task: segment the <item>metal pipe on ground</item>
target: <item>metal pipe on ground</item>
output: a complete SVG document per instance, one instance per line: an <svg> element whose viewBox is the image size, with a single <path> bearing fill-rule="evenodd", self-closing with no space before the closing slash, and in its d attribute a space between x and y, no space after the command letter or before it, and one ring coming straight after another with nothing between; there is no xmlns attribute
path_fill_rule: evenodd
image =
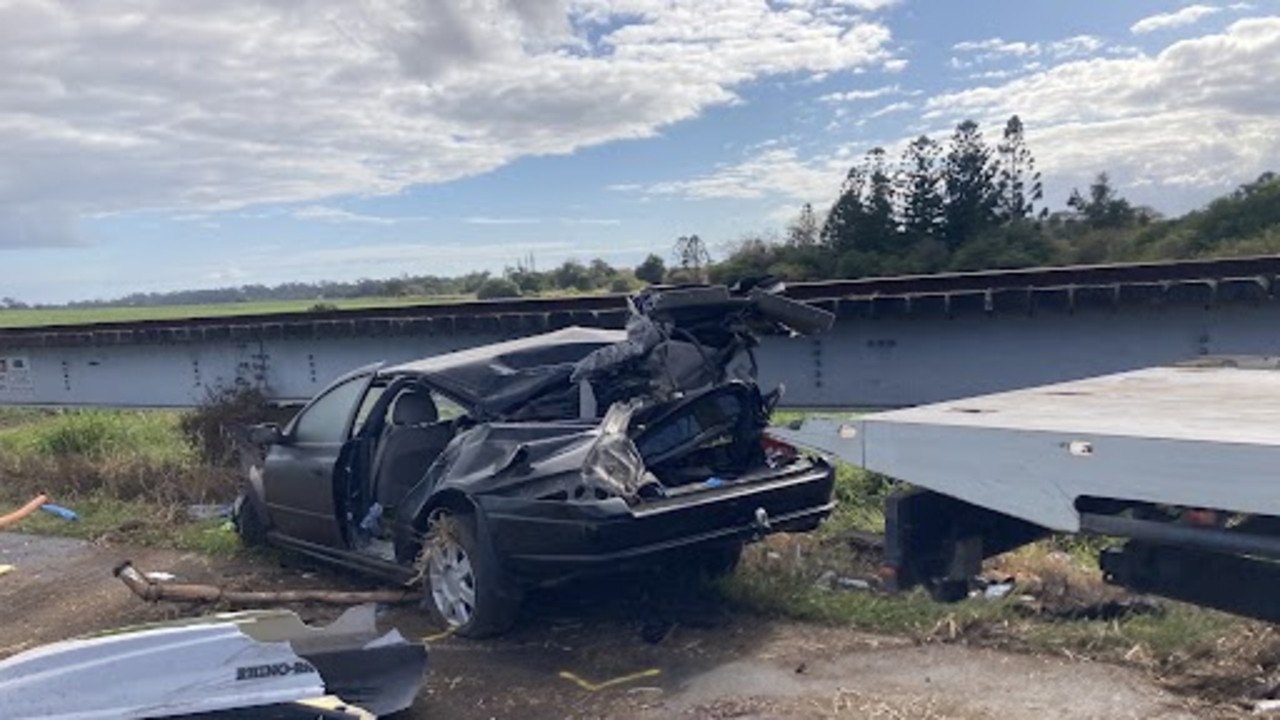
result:
<svg viewBox="0 0 1280 720"><path fill-rule="evenodd" d="M1280 558L1280 538L1221 529L1144 520L1105 515L1082 513L1080 517L1080 531L1091 534L1122 537L1158 544L1194 548L1228 554L1251 555Z"/></svg>
<svg viewBox="0 0 1280 720"><path fill-rule="evenodd" d="M260 591L233 591L210 585L159 583L153 582L135 568L130 561L125 561L113 569L113 575L119 578L135 595L147 602L161 601L197 603L213 603L220 602L236 606L258 606L294 603L315 603L335 605L355 605L367 603L404 604L417 602L422 598L419 593L408 590L348 591L318 590Z"/></svg>

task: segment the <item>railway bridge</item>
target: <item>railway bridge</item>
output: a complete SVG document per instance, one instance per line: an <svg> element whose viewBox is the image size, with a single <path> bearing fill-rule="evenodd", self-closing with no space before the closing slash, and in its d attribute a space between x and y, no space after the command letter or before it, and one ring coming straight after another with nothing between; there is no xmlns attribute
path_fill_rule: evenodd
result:
<svg viewBox="0 0 1280 720"><path fill-rule="evenodd" d="M834 311L838 318L832 331L816 338L765 337L759 352L762 385L786 384L783 404L790 407L899 407L1072 379L1212 355L1280 355L1280 256L1069 267L801 283L788 286L787 295ZM305 400L342 372L373 361L397 362L572 325L621 328L627 317L623 295L492 301L330 311L0 329L0 405L183 407L198 404L213 390L242 382L261 388L273 399L285 403Z"/></svg>

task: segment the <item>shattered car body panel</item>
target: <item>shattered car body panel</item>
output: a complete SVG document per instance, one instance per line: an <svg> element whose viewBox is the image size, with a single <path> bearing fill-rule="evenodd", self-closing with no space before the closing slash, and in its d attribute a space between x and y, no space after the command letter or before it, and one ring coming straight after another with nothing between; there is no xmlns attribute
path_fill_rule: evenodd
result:
<svg viewBox="0 0 1280 720"><path fill-rule="evenodd" d="M120 630L101 635L51 644L0 661L0 718L59 718L96 719L190 717L364 718L393 713L411 706L424 678L427 655L422 643L409 643L394 630L378 635L373 605L353 607L328 627L312 628L288 611L261 611L220 615Z"/></svg>
<svg viewBox="0 0 1280 720"><path fill-rule="evenodd" d="M831 325L831 314L754 288L735 293L724 287L696 287L644 291L631 300L632 314L625 331L573 328L347 375L322 392L275 440L247 490L237 524L273 542L404 581L418 576L450 585L434 595L452 597L457 617L469 617L518 594L519 587L638 562L670 562L701 548L733 548L770 532L813 529L832 509L833 468L776 442L768 452L764 429L782 389L765 394L755 384L754 348L761 333L820 332ZM441 535L436 525L454 527L442 550L424 540Z"/></svg>

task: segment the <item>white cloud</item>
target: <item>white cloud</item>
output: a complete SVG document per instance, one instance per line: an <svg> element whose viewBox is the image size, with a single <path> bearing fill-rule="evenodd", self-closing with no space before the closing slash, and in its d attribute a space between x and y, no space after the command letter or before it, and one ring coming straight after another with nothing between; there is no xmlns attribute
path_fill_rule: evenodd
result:
<svg viewBox="0 0 1280 720"><path fill-rule="evenodd" d="M1029 63L1020 67L996 70L991 70L970 74L967 79L976 80L1003 80L1036 71L1042 68L1042 63L1036 62Z"/></svg>
<svg viewBox="0 0 1280 720"><path fill-rule="evenodd" d="M967 58L951 57L948 64L954 69L964 69L980 64L1036 57L1044 57L1056 60L1062 60L1094 55L1107 48L1105 41L1097 36L1084 34L1053 41L1040 42L1008 41L998 37L975 41L965 41L953 45L952 49Z"/></svg>
<svg viewBox="0 0 1280 720"><path fill-rule="evenodd" d="M391 194L413 184L440 182L483 173L524 156L566 153L614 140L652 136L665 126L696 117L710 107L737 102L736 88L769 76L821 74L900 64L891 57L887 27L862 15L894 4L885 0L805 0L784 6L768 0L673 2L666 0L309 0L304 3L266 3L244 0L210 3L156 3L146 0L67 4L56 0L10 0L0 8L0 246L78 243L77 218L91 214L159 209L185 213L276 203L317 203L334 196Z"/></svg>
<svg viewBox="0 0 1280 720"><path fill-rule="evenodd" d="M826 94L818 97L818 101L830 103L847 103L883 97L889 95L902 94L902 89L897 85L893 85L864 90L853 90Z"/></svg>
<svg viewBox="0 0 1280 720"><path fill-rule="evenodd" d="M1057 59L1065 59L1092 55L1103 49L1106 45L1102 39L1092 35L1078 35L1065 39L1052 42L1047 45L1048 54Z"/></svg>
<svg viewBox="0 0 1280 720"><path fill-rule="evenodd" d="M885 106L867 115L866 119L872 119L895 113L902 112L913 109L915 106L912 102L900 101Z"/></svg>
<svg viewBox="0 0 1280 720"><path fill-rule="evenodd" d="M832 188L837 187L847 165L843 158L829 158L822 161L802 160L795 148L775 148L740 163L723 166L710 173L688 180L660 183L646 188L647 192L657 195L677 195L698 199L726 198L737 199L757 199L779 196L801 199L824 198L832 194Z"/></svg>
<svg viewBox="0 0 1280 720"><path fill-rule="evenodd" d="M1132 25L1130 31L1134 34L1144 34L1167 29L1192 25L1206 17L1221 11L1218 7L1198 4L1185 7L1174 12L1157 14L1143 18Z"/></svg>
<svg viewBox="0 0 1280 720"><path fill-rule="evenodd" d="M1038 54L1041 48L1035 43L1017 42L1009 42L997 37L978 41L966 41L955 44L952 49L961 52L981 52L993 55L1007 55L1024 56Z"/></svg>
<svg viewBox="0 0 1280 720"><path fill-rule="evenodd" d="M1190 202L1249 179L1272 166L1280 155L1280 17L1240 20L1223 32L1175 42L1153 57L1101 58L1066 63L998 86L977 88L938 96L927 101L925 118L941 125L969 116L990 125L1018 113L1027 125L1032 146L1048 181L1057 177L1062 184L1083 182L1092 173L1107 169L1117 181L1152 188L1179 188L1178 198L1161 197L1155 189L1148 200L1155 203L1174 201Z"/></svg>
<svg viewBox="0 0 1280 720"><path fill-rule="evenodd" d="M419 221L427 219L419 216L409 217L397 217L379 216L356 213L339 208L321 205L310 205L291 211L293 219L334 223L357 223L383 225L392 225L409 220Z"/></svg>
<svg viewBox="0 0 1280 720"><path fill-rule="evenodd" d="M613 218L593 218L568 217L564 218L560 218L560 222L565 225L578 226L616 226L621 225L622 220Z"/></svg>
<svg viewBox="0 0 1280 720"><path fill-rule="evenodd" d="M1280 154L1280 17L1239 20L1223 32L1175 42L1153 57L1103 57L1067 62L999 84L939 95L925 101L922 117L932 136L943 141L958 120L976 118L990 138L1010 115L1019 114L1026 125L1029 143L1045 178L1048 202L1059 206L1072 186L1083 187L1096 172L1108 171L1119 188L1133 188L1132 199L1178 213L1275 167ZM873 143L846 144L831 152L805 157L794 148L778 147L689 180L662 183L648 190L697 198L733 198L763 200L782 197L824 205L834 198L845 169ZM902 139L884 144L890 158L899 156Z"/></svg>
<svg viewBox="0 0 1280 720"><path fill-rule="evenodd" d="M540 218L508 217L472 216L461 219L467 224L484 225L519 225L538 224L542 222Z"/></svg>
<svg viewBox="0 0 1280 720"><path fill-rule="evenodd" d="M776 4L786 7L802 8L813 11L831 11L843 8L849 8L864 12L878 12L900 4L903 0L832 0L828 2L821 0L776 0Z"/></svg>

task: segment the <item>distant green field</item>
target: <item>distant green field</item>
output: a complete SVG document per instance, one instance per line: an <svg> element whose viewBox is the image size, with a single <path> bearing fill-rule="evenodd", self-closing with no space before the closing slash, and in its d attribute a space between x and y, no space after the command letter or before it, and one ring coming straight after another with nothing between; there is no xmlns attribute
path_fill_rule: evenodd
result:
<svg viewBox="0 0 1280 720"><path fill-rule="evenodd" d="M341 309L385 307L452 302L475 299L471 296L436 296L340 299L318 301L310 300L141 307L64 308L46 309L0 309L0 328L152 320L180 319L237 315L257 315L305 311L320 302L334 305Z"/></svg>

